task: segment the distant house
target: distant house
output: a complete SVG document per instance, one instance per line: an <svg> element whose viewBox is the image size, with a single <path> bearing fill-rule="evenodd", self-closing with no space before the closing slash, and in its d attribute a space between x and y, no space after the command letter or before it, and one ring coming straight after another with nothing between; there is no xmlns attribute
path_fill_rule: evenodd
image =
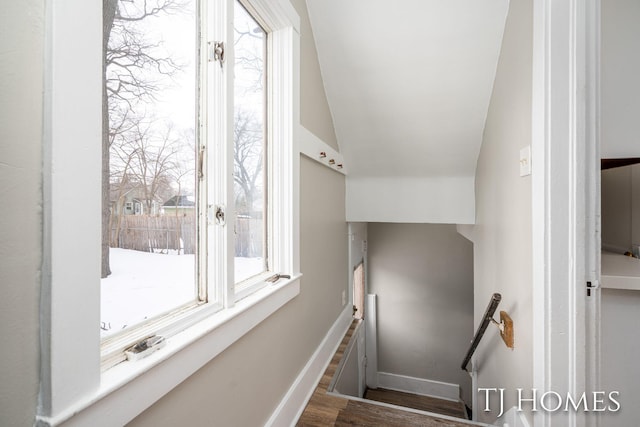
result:
<svg viewBox="0 0 640 427"><path fill-rule="evenodd" d="M115 214L130 215L157 215L160 211L160 204L156 201L151 201L150 203L151 207L149 209L149 205L143 198L135 197L135 194L127 194L122 197L121 204L116 200L111 200L111 212Z"/></svg>
<svg viewBox="0 0 640 427"><path fill-rule="evenodd" d="M195 201L190 198L192 196L181 195L177 195L172 197L168 200L162 205L161 213L165 215L188 215L192 214L195 210Z"/></svg>
<svg viewBox="0 0 640 427"><path fill-rule="evenodd" d="M143 214L144 210L143 205L141 201L137 199L131 198L130 202L129 200L124 202L123 211L125 215L129 215L133 214L135 215L139 215Z"/></svg>
<svg viewBox="0 0 640 427"><path fill-rule="evenodd" d="M110 204L112 214L120 215L156 215L160 213L161 209L161 202L154 200L148 202L144 195L144 189L134 183L125 184L125 188L120 188L121 183L111 183L110 194Z"/></svg>

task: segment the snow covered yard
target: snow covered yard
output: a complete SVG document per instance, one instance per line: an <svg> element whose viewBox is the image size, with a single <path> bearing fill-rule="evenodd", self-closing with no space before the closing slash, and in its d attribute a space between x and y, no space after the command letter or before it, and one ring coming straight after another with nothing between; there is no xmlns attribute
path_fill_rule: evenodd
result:
<svg viewBox="0 0 640 427"><path fill-rule="evenodd" d="M116 248L110 248L110 261L112 273L109 277L101 280L101 337L108 336L128 327L172 310L181 305L195 300L197 294L195 279L195 254L185 255L152 253ZM247 277L245 272L261 271L262 258L237 258L235 260L236 277Z"/></svg>

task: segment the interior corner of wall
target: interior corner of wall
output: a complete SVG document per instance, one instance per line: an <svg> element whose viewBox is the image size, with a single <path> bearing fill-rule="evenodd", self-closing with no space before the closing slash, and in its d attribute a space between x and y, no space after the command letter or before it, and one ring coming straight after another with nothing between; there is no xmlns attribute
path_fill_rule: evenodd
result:
<svg viewBox="0 0 640 427"><path fill-rule="evenodd" d="M474 241L474 224L462 224L458 223L460 224L456 224L456 231L461 235L471 242L473 243Z"/></svg>

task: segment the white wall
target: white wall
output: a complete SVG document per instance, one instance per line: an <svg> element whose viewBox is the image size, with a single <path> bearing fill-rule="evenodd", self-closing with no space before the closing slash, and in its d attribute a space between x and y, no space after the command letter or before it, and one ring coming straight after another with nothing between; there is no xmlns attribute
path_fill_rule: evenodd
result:
<svg viewBox="0 0 640 427"><path fill-rule="evenodd" d="M473 245L457 233L455 225L433 224L405 224L371 223L368 228L369 247L368 256L370 292L378 295L378 371L387 373L461 385L464 399L470 405L471 387L469 375L461 370L460 365L473 334Z"/></svg>
<svg viewBox="0 0 640 427"><path fill-rule="evenodd" d="M476 172L476 224L473 231L474 245L474 329L479 323L493 292L502 293L502 300L498 310L506 310L514 321L515 349L511 350L504 345L495 327L490 326L476 353L478 376L478 387L505 387L505 409L515 405L516 388L531 389L533 381L532 267L531 176L519 177L519 151L531 143L532 83L532 0L511 0L509 7L503 42ZM485 405L483 394L478 394L478 408L474 408L480 421L493 422L499 414L497 402L492 402L493 412L482 412Z"/></svg>
<svg viewBox="0 0 640 427"><path fill-rule="evenodd" d="M38 313L39 305L42 226L41 147L43 106L44 16L45 2L32 0L3 4L0 13L0 124L0 198L6 202L0 218L0 335L2 342L0 349L0 426L31 426L34 422L39 383L39 330Z"/></svg>
<svg viewBox="0 0 640 427"><path fill-rule="evenodd" d="M637 0L602 0L601 5L601 132L601 154L602 158L640 157L640 144L638 137L640 130L640 78L640 4Z"/></svg>
<svg viewBox="0 0 640 427"><path fill-rule="evenodd" d="M355 177L349 176L347 180L347 220L351 222L372 222L473 224L475 213L474 177L403 177L399 176L383 177Z"/></svg>

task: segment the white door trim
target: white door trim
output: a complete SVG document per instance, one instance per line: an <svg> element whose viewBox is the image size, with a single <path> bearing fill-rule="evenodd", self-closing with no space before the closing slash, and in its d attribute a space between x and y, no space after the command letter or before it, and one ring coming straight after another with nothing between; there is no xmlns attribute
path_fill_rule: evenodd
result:
<svg viewBox="0 0 640 427"><path fill-rule="evenodd" d="M598 279L597 250L598 241L597 206L599 162L597 143L599 0L574 0L562 1L542 0L534 2L534 26L532 136L532 204L534 357L533 386L541 392L550 391L578 396L597 381L593 356L597 361L597 355L585 350L587 324L594 325L586 316L593 316L593 310L586 311L586 281ZM539 411L534 414L534 426L585 426L587 421L582 413L547 413Z"/></svg>
<svg viewBox="0 0 640 427"><path fill-rule="evenodd" d="M601 283L601 215L600 132L600 73L601 13L601 0L588 0L585 5L585 44L584 48L585 82L585 110L584 115L586 148L585 153L586 197L585 230L586 280L595 286L586 298L585 313L585 363L586 372L585 385L587 391L601 391L600 366L600 344L601 340L600 319L601 294L599 283ZM596 427L600 425L600 412L586 417L585 427Z"/></svg>
<svg viewBox="0 0 640 427"><path fill-rule="evenodd" d="M378 389L378 369L377 346L377 294L367 294L365 305L365 352L366 358L365 381L367 388Z"/></svg>

